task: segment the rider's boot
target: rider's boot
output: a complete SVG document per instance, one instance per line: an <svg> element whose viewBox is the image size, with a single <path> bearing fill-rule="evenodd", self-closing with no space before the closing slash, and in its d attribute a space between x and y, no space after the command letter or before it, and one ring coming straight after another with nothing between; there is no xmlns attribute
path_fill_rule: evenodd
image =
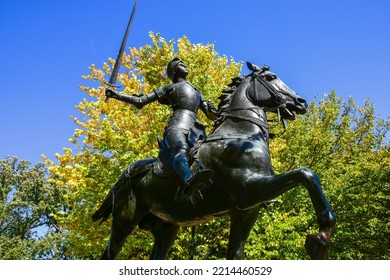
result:
<svg viewBox="0 0 390 280"><path fill-rule="evenodd" d="M178 153L173 159L172 165L174 169L181 179L182 183L179 188L178 193L179 196L184 195L188 196L192 196L196 192L202 188L207 187L212 184L211 178L213 174L213 171L208 169L203 169L198 171L193 174L190 169L187 156L185 153Z"/></svg>

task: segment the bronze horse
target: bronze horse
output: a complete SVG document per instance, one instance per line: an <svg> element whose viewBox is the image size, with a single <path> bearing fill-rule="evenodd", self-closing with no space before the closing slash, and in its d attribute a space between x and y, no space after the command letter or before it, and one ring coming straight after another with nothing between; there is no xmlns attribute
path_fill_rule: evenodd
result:
<svg viewBox="0 0 390 280"><path fill-rule="evenodd" d="M179 227L196 225L220 216L229 216L231 221L229 243L227 253L227 259L240 259L243 254L244 246L262 205L293 188L302 185L307 189L316 213L319 225L319 234L307 234L305 248L312 259L326 259L331 234L336 222L335 216L322 190L318 176L308 168L302 168L275 176L271 163L268 144L268 126L266 116L266 111L278 112L285 119L295 119L294 113L305 114L307 107L306 101L300 97L266 67L259 67L251 63L247 64L252 73L243 77L234 78L228 89L221 95L214 130L200 146L197 155L200 166L213 170L212 185L196 193L189 199L177 199L175 194L180 180L176 177L165 177L157 175L154 168L158 159L147 159L135 162L126 169L117 182L111 189L103 203L92 217L94 221L105 221L112 213L111 237L101 259L115 259L126 239L136 226L151 231L155 241L150 259L164 259L175 240Z"/></svg>

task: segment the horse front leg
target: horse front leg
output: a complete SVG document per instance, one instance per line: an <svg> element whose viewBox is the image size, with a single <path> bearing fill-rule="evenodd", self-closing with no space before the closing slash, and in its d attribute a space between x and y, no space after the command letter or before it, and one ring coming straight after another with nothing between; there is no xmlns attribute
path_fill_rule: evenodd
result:
<svg viewBox="0 0 390 280"><path fill-rule="evenodd" d="M305 246L306 250L312 259L325 259L328 251L331 234L336 222L336 218L323 192L318 176L313 172L306 168L301 168L296 170L273 176L252 175L246 182L246 196L242 198L242 202L241 203L249 205L273 199L294 187L301 185L305 186L309 194L316 213L318 224L319 222L319 233L315 235L311 234L307 236Z"/></svg>
<svg viewBox="0 0 390 280"><path fill-rule="evenodd" d="M249 235L252 228L257 218L260 206L249 210L241 211L234 212L230 217L230 233L228 249L227 254L227 259L236 260L241 259L244 251L244 247Z"/></svg>

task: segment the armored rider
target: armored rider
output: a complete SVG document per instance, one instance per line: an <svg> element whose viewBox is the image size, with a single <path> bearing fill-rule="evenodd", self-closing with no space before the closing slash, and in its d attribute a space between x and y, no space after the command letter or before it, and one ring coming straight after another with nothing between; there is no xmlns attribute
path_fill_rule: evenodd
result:
<svg viewBox="0 0 390 280"><path fill-rule="evenodd" d="M198 123L197 117L197 113L200 108L211 121L215 118L215 110L213 102L205 100L202 94L192 85L186 79L188 74L188 70L182 59L175 58L168 63L167 70L167 75L171 79L172 83L157 89L147 95L137 96L126 95L117 93L110 89L106 89L106 96L110 98L114 98L133 105L140 110L145 105L157 101L162 104L171 106L173 113L169 120L164 132L164 141L169 150L172 166L182 182L178 190L178 194L191 196L204 185L206 188L210 181L213 171L206 169L197 170L193 175L189 165L189 156L188 154L190 146L194 144L189 142L188 136L191 128Z"/></svg>

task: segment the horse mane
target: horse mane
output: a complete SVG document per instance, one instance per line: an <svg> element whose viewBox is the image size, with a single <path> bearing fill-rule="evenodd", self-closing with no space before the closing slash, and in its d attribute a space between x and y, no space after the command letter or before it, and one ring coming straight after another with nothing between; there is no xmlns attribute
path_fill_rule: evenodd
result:
<svg viewBox="0 0 390 280"><path fill-rule="evenodd" d="M231 79L231 83L228 84L226 89L222 90L222 94L217 98L221 100L218 106L218 116L226 109L230 106L230 103L238 87L245 78L250 75L246 75L243 77L238 76L236 77ZM247 65L249 69L253 72L262 72L266 71L270 69L269 66L263 65L265 66L260 67L256 65L249 62L247 62Z"/></svg>
<svg viewBox="0 0 390 280"><path fill-rule="evenodd" d="M214 122L214 131L222 122L223 118L224 117L220 114L229 107L233 96L236 91L238 87L244 79L246 77L242 77L238 76L237 77L230 79L232 80L227 86L227 88L223 89L221 94L218 98L220 101L219 106L218 104L217 116Z"/></svg>

